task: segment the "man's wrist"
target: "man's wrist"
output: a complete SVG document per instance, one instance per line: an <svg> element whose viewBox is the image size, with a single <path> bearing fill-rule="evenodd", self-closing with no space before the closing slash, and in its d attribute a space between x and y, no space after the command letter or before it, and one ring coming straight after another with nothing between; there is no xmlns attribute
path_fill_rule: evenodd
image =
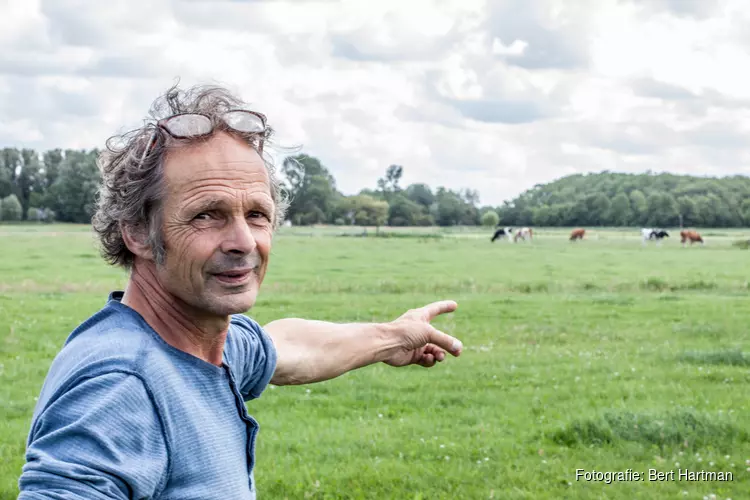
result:
<svg viewBox="0 0 750 500"><path fill-rule="evenodd" d="M397 331L397 327L391 322L385 322L383 323L373 323L373 336L375 340L375 347L373 351L374 357L373 362L382 362L389 359L401 348L400 339Z"/></svg>

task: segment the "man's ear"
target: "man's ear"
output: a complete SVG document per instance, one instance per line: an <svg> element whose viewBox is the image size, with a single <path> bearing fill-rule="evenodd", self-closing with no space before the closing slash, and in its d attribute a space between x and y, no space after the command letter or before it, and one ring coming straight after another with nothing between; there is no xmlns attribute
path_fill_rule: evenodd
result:
<svg viewBox="0 0 750 500"><path fill-rule="evenodd" d="M146 228L142 226L134 226L121 224L120 227L124 242L127 248L136 256L146 260L153 260L154 256L152 248L148 240L148 232Z"/></svg>

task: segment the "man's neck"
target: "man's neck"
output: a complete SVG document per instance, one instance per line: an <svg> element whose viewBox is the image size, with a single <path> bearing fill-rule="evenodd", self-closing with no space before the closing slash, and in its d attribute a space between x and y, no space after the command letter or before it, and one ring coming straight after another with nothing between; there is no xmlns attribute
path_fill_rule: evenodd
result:
<svg viewBox="0 0 750 500"><path fill-rule="evenodd" d="M132 270L121 302L139 313L164 341L176 348L217 366L221 366L223 350L230 319L198 315L194 309L169 293L160 286L155 270L151 264L137 263Z"/></svg>

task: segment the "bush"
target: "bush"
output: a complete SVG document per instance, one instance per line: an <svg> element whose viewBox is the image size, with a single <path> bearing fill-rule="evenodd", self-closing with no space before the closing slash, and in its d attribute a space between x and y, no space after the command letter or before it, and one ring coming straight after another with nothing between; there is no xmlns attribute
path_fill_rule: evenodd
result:
<svg viewBox="0 0 750 500"><path fill-rule="evenodd" d="M0 220L9 221L16 221L21 220L22 210L21 204L16 196L12 194L3 199L0 203Z"/></svg>
<svg viewBox="0 0 750 500"><path fill-rule="evenodd" d="M486 227L492 227L496 226L499 222L499 217L497 213L493 211L488 211L482 215L481 220L482 225Z"/></svg>
<svg viewBox="0 0 750 500"><path fill-rule="evenodd" d="M30 222L54 222L54 212L47 208L42 208L30 207L27 211L27 220Z"/></svg>

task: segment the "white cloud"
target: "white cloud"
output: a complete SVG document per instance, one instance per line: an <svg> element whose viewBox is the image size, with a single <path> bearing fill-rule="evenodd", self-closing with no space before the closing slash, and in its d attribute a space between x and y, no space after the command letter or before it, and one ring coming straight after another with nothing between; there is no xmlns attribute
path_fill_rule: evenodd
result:
<svg viewBox="0 0 750 500"><path fill-rule="evenodd" d="M281 146L302 145L301 151L318 157L332 171L341 190L349 194L374 185L390 163L404 165L404 181L478 189L482 204L498 204L535 184L573 173L607 169L634 172L647 170L719 175L749 172L750 73L741 70L749 64L750 5L740 0L709 2L698 0L378 0L247 1L237 0L0 0L0 146L100 148L108 136L140 124L153 100L179 77L184 85L201 82L226 84L269 118Z"/></svg>

